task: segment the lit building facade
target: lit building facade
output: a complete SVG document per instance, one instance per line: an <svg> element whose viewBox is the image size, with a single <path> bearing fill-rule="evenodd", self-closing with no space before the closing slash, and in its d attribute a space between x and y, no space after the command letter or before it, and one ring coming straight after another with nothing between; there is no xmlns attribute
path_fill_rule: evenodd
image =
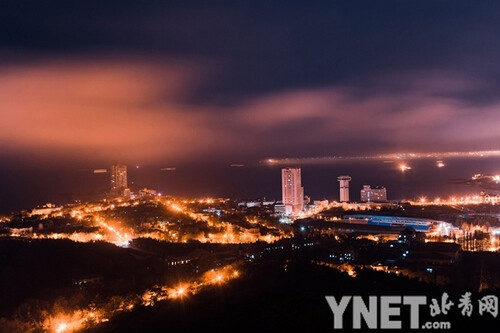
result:
<svg viewBox="0 0 500 333"><path fill-rule="evenodd" d="M372 189L370 185L364 185L360 192L360 201L363 202L386 202L387 200L387 191L385 187L381 187L373 188Z"/></svg>
<svg viewBox="0 0 500 333"><path fill-rule="evenodd" d="M118 164L116 165L112 165L111 168L111 193L115 195L121 195L123 192L127 187L127 166Z"/></svg>
<svg viewBox="0 0 500 333"><path fill-rule="evenodd" d="M485 203L493 205L500 204L500 194L485 194L483 199Z"/></svg>
<svg viewBox="0 0 500 333"><path fill-rule="evenodd" d="M351 177L346 175L342 175L337 178L339 182L340 188L340 202L349 202L349 182L351 181Z"/></svg>
<svg viewBox="0 0 500 333"><path fill-rule="evenodd" d="M282 200L285 207L286 214L297 213L303 210L304 206L304 190L301 184L301 168L282 168Z"/></svg>

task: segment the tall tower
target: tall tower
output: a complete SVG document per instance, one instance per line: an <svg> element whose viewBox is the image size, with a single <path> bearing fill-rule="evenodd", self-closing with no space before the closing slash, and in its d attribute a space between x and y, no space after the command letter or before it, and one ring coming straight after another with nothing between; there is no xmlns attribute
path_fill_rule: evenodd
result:
<svg viewBox="0 0 500 333"><path fill-rule="evenodd" d="M118 164L116 165L112 165L111 168L111 193L117 195L121 195L124 189L127 188L127 166Z"/></svg>
<svg viewBox="0 0 500 333"><path fill-rule="evenodd" d="M282 200L285 207L287 213L297 213L303 210L304 204L304 190L301 184L301 168L282 168Z"/></svg>
<svg viewBox="0 0 500 333"><path fill-rule="evenodd" d="M346 175L342 175L337 178L340 184L340 202L349 202L349 182L351 181L351 177Z"/></svg>

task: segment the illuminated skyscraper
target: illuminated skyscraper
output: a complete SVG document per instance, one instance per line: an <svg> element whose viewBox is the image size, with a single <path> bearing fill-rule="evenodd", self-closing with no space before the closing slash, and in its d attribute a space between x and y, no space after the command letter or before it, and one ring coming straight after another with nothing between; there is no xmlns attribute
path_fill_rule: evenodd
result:
<svg viewBox="0 0 500 333"><path fill-rule="evenodd" d="M349 202L349 182L351 181L351 177L346 175L345 175L337 177L340 184L340 202Z"/></svg>
<svg viewBox="0 0 500 333"><path fill-rule="evenodd" d="M127 166L118 164L116 165L112 165L111 168L111 193L117 195L121 195L124 189L127 188Z"/></svg>
<svg viewBox="0 0 500 333"><path fill-rule="evenodd" d="M287 215L288 214L293 213L297 213L303 210L304 204L304 190L301 184L301 168L282 168L282 197L283 205L285 205Z"/></svg>

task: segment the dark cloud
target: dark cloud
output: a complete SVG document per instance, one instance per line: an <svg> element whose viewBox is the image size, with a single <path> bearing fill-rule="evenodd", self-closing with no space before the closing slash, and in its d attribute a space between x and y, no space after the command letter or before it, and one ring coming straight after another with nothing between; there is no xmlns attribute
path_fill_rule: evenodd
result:
<svg viewBox="0 0 500 333"><path fill-rule="evenodd" d="M0 6L0 140L3 152L47 151L51 154L73 152L95 159L158 160L166 158L184 160L213 156L258 159L270 156L304 156L415 149L420 150L453 150L498 148L500 68L500 8L495 2L441 1L337 1L310 3L306 2L148 1L92 1L1 1Z"/></svg>
<svg viewBox="0 0 500 333"><path fill-rule="evenodd" d="M164 159L183 161L217 156L260 159L269 156L312 156L316 154L357 154L371 151L384 152L395 149L428 150L453 150L458 143L462 149L473 149L469 142L480 143L483 149L493 149L498 140L500 102L476 107L445 95L468 90L480 83L438 78L425 76L407 84L409 88L398 92L387 91L358 98L356 92L358 88L333 86L314 89L290 90L248 97L228 106L212 106L186 102L184 97L203 79L203 71L197 72L176 62L149 63L145 60L119 62L101 59L92 61L84 60L41 62L4 70L0 79L0 140L4 151L41 152L49 159L58 154L93 160L158 161Z"/></svg>

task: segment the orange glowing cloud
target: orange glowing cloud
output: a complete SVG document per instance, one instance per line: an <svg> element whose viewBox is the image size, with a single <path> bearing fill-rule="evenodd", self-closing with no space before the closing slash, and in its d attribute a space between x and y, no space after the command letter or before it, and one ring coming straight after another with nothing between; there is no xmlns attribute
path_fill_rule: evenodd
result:
<svg viewBox="0 0 500 333"><path fill-rule="evenodd" d="M221 107L194 103L188 99L202 83L210 85L205 72L196 66L176 63L133 60L118 62L103 58L99 61L79 60L40 63L0 69L0 152L14 151L20 154L62 156L89 160L130 162L134 161L191 160L214 154L237 154L261 158L267 156L290 154L297 156L311 153L312 148L332 154L341 149L370 149L369 144L383 145L382 151L396 148L464 150L470 148L497 149L499 121L497 104L471 105L443 94L437 94L440 85L424 80L419 81L409 89L395 93L386 92L360 97L352 87L326 87L314 89L298 89L241 99L238 104Z"/></svg>
<svg viewBox="0 0 500 333"><path fill-rule="evenodd" d="M188 69L177 66L155 66L136 63L72 61L70 62L41 64L3 70L0 79L0 141L1 147L18 151L32 150L90 155L97 157L126 160L130 157L142 159L151 159L163 155L176 158L191 152L212 147L221 141L218 133L206 129L203 125L207 120L205 114L191 109L188 113L179 101L191 84L192 76Z"/></svg>

